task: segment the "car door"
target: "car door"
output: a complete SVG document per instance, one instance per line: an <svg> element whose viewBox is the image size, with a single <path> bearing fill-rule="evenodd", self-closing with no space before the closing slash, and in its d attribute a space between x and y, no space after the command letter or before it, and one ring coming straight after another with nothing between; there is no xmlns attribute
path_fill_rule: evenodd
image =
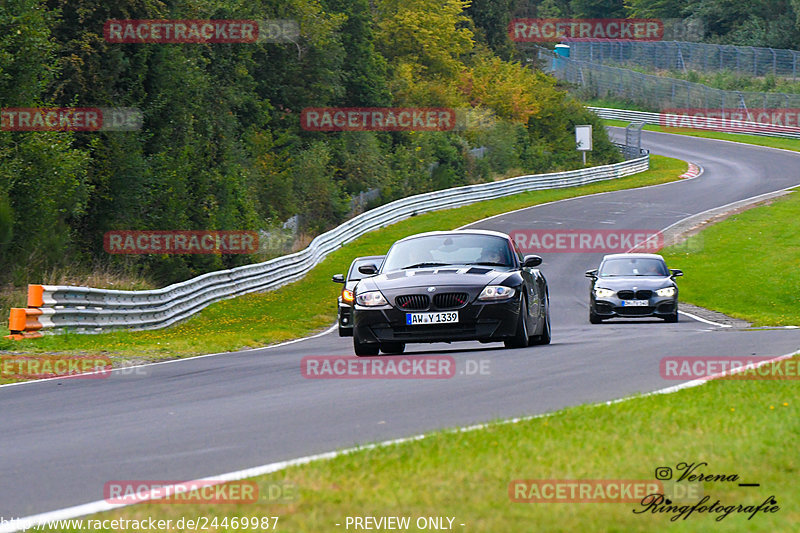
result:
<svg viewBox="0 0 800 533"><path fill-rule="evenodd" d="M524 256L519 249L514 241L510 240L511 245L517 258L527 297L527 311L529 319L528 322L529 328L537 326L536 321L541 312L541 290L537 278L538 278L536 269L528 268L522 266Z"/></svg>

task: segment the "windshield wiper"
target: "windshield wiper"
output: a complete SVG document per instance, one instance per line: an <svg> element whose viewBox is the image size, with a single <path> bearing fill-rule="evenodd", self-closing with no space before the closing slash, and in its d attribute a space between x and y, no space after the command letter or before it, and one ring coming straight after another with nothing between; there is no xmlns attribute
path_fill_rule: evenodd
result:
<svg viewBox="0 0 800 533"><path fill-rule="evenodd" d="M421 262L423 263L419 263L403 267L402 269L407 269L425 267L445 266L449 266L451 265L446 263L432 262Z"/></svg>

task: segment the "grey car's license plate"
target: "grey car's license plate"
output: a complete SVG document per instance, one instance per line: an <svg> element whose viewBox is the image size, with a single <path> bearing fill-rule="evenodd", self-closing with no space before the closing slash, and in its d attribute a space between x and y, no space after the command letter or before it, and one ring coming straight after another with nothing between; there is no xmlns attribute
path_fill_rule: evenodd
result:
<svg viewBox="0 0 800 533"><path fill-rule="evenodd" d="M625 307L645 307L649 305L649 301L647 300L623 300L622 302L622 306Z"/></svg>

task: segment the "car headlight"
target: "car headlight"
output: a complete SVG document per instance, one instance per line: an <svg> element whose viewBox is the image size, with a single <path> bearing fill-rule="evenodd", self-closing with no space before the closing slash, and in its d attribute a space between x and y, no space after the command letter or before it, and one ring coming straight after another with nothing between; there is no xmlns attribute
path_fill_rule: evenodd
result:
<svg viewBox="0 0 800 533"><path fill-rule="evenodd" d="M485 287L479 295L478 300L505 300L514 296L516 292L512 287L490 285Z"/></svg>
<svg viewBox="0 0 800 533"><path fill-rule="evenodd" d="M375 306L381 306L388 305L387 301L380 291L370 291L357 294L355 298L357 304L368 307Z"/></svg>
<svg viewBox="0 0 800 533"><path fill-rule="evenodd" d="M674 287L665 287L667 288L662 288L655 291L658 296L661 297L671 297L675 295L676 291Z"/></svg>
<svg viewBox="0 0 800 533"><path fill-rule="evenodd" d="M343 289L342 294L342 301L346 303L352 303L354 300L354 295L353 291L347 289Z"/></svg>
<svg viewBox="0 0 800 533"><path fill-rule="evenodd" d="M606 298L611 297L616 293L612 290L611 290L603 288L595 288L594 291L596 297L599 298Z"/></svg>

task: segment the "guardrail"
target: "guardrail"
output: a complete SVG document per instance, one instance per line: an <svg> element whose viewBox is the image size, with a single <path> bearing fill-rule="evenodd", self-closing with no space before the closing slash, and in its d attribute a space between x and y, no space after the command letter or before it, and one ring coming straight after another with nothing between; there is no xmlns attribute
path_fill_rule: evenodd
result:
<svg viewBox="0 0 800 533"><path fill-rule="evenodd" d="M557 173L521 176L491 183L472 185L420 194L391 202L361 214L318 236L302 251L260 263L208 273L186 281L155 290L143 291L123 291L69 286L29 285L27 308L12 308L9 323L11 334L6 338L17 339L39 337L44 333L60 333L66 331L81 333L100 333L119 329L142 330L163 328L189 317L214 302L252 292L272 290L303 277L308 270L323 260L328 254L365 233L424 212L462 206L479 201L492 199L527 191L569 187L631 175L649 169L649 153L638 158L615 164Z"/></svg>
<svg viewBox="0 0 800 533"><path fill-rule="evenodd" d="M596 107L587 107L603 119L637 122L668 127L682 128L687 127L691 128L692 118L681 115L667 114ZM766 124L755 122L736 122L734 132L729 128L723 128L713 129L708 127L694 128L703 131L718 131L732 133L740 133L752 135L800 139L800 128L793 126L770 126ZM703 125L710 125L713 119L702 119ZM665 126L671 124L683 124L684 122L689 126Z"/></svg>

